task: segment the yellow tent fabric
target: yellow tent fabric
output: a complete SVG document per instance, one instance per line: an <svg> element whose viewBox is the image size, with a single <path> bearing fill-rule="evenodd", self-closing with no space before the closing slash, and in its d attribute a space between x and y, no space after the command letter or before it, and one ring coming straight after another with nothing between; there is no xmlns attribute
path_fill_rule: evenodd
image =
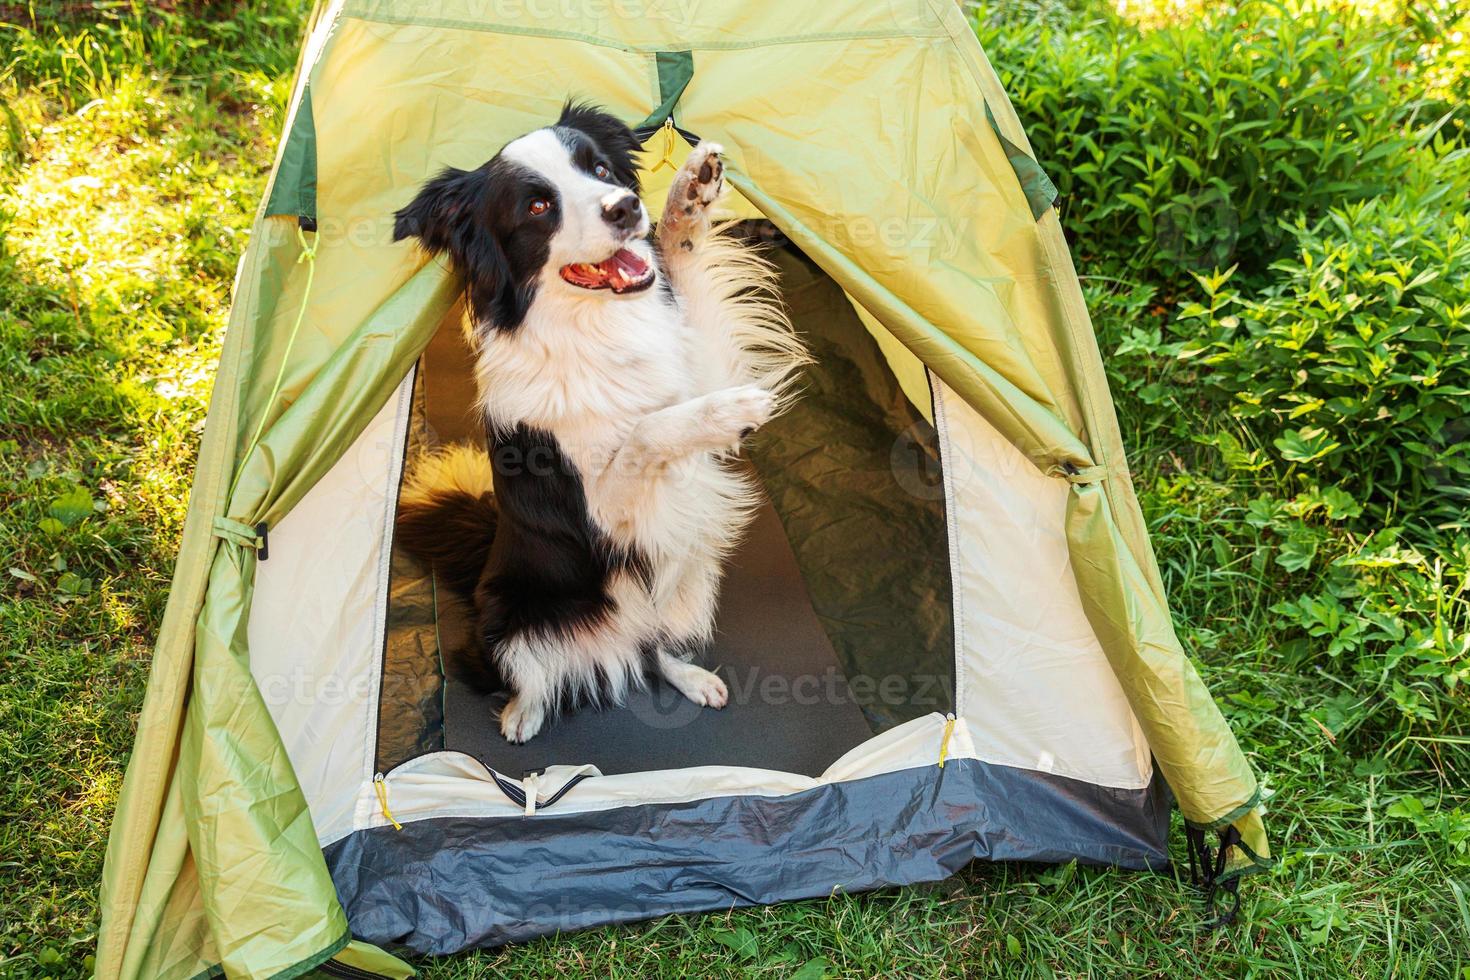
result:
<svg viewBox="0 0 1470 980"><path fill-rule="evenodd" d="M405 374L453 303L458 289L445 268L391 237L392 213L443 165L477 166L505 142L554 118L569 95L593 100L634 123L662 103L658 54L690 51L693 74L674 111L680 129L725 144L731 179L742 195L836 280L873 321L962 397L1042 471L1071 484L1067 539L1088 616L1185 817L1197 826L1238 828L1233 867L1267 858L1256 777L1177 639L1127 466L1095 339L1054 209L1036 217L1004 144L1030 152L1018 120L960 11L950 0L859 0L806 5L767 0L649 0L641 17L592 0L551 5L556 17L478 0L334 0L316 11L291 112L291 137L311 148L314 232L301 236L293 214L260 214L239 280L171 596L107 857L98 977L302 976L330 958L385 976L409 975L403 963L350 939L289 761L251 678L245 635L259 525L272 526L346 450Z"/></svg>

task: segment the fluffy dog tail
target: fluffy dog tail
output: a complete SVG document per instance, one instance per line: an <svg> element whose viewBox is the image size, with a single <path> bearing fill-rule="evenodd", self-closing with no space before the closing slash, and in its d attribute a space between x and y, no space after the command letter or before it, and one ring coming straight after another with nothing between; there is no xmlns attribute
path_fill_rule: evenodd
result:
<svg viewBox="0 0 1470 980"><path fill-rule="evenodd" d="M498 513L493 493L493 472L490 459L483 450L467 445L458 445L418 458L400 494L396 526L396 540L411 556L431 565L440 581L459 597L471 604L496 531Z"/></svg>

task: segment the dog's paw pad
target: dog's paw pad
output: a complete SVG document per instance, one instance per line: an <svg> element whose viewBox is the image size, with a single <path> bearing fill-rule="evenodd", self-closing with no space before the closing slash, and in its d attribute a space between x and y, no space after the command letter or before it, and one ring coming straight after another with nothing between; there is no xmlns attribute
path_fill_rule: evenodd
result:
<svg viewBox="0 0 1470 980"><path fill-rule="evenodd" d="M719 199L724 189L723 147L718 143L701 142L693 151L676 177L671 188L666 213L671 220L682 223L697 220Z"/></svg>
<svg viewBox="0 0 1470 980"><path fill-rule="evenodd" d="M525 743L538 734L545 722L545 712L541 705L532 703L521 697L515 697L510 700L501 711L500 718L501 733L506 740L515 744Z"/></svg>

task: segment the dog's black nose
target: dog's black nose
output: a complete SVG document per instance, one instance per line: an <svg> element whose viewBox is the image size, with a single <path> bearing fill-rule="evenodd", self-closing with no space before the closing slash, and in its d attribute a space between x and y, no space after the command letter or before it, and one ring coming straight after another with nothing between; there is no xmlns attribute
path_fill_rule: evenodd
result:
<svg viewBox="0 0 1470 980"><path fill-rule="evenodd" d="M638 225L641 219L641 208L639 200L636 195L630 193L603 207L604 218L608 223L621 230L632 230Z"/></svg>

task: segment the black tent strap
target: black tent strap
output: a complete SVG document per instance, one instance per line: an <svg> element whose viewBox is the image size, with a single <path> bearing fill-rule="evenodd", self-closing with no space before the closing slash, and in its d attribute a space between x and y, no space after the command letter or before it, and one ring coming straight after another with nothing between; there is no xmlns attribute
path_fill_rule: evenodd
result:
<svg viewBox="0 0 1470 980"><path fill-rule="evenodd" d="M1229 849L1243 841L1240 832L1231 824L1220 829L1218 848L1212 850L1206 838L1207 830L1187 824L1186 837L1190 871L1190 882L1193 887L1203 890L1207 914L1211 916L1207 923L1209 929L1219 929L1231 925L1236 919L1240 906L1239 887L1240 875L1224 878ZM1229 896L1228 904L1223 908L1219 907L1221 892Z"/></svg>
<svg viewBox="0 0 1470 980"><path fill-rule="evenodd" d="M385 975L371 972L330 958L316 968L316 972L324 976L334 978L342 978L342 980L387 980Z"/></svg>
<svg viewBox="0 0 1470 980"><path fill-rule="evenodd" d="M216 517L213 522L212 531L213 535L242 548L255 551L258 561L265 562L269 556L268 525L263 521L252 526L229 518Z"/></svg>

